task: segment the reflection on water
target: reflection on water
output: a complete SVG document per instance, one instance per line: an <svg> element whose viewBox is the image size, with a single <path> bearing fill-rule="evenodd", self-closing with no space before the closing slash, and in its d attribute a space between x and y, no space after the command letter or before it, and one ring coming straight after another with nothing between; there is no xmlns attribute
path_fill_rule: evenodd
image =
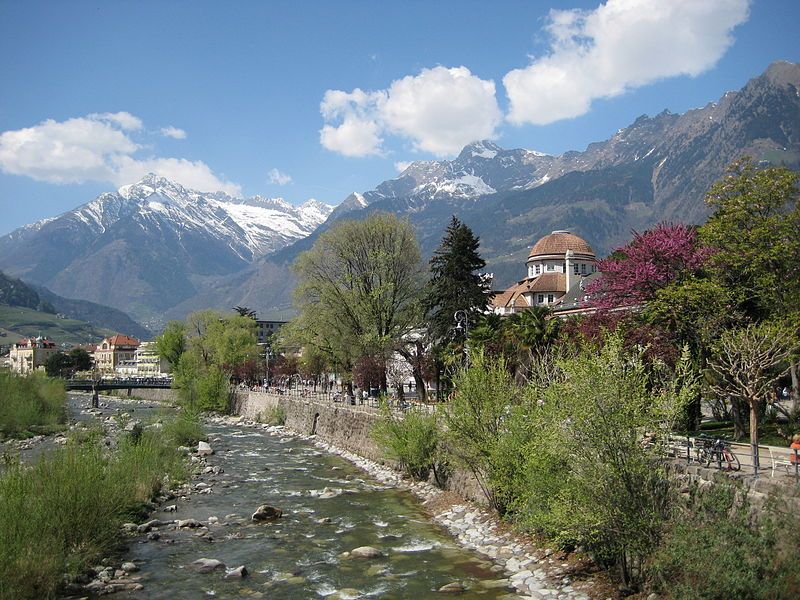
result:
<svg viewBox="0 0 800 600"><path fill-rule="evenodd" d="M260 432L215 424L208 429L216 454L209 458L209 464L222 466L224 473L203 475L201 480L213 486L210 494L195 493L177 503L178 513L153 515L160 518L197 519L209 523L207 531L162 531L160 540L135 539L127 557L139 565L144 591L120 594L116 597L180 600L213 597L304 599L382 598L387 599L443 597L435 590L456 580L470 588L459 598L511 598L507 590L490 586L499 576L489 570L490 564L458 547L443 531L426 520L411 495L381 485L339 457L323 454L296 438L276 438ZM244 564L251 575L244 579L225 578L225 570L200 575L189 566L199 558L219 559L232 569ZM262 503L283 508L284 518L272 523L256 524L250 520L251 513ZM342 553L361 546L373 546L385 553L381 559L342 558Z"/></svg>

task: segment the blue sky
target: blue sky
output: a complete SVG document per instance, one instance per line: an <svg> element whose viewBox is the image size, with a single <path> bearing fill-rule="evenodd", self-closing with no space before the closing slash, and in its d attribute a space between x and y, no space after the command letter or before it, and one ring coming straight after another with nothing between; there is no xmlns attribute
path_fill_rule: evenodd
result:
<svg viewBox="0 0 800 600"><path fill-rule="evenodd" d="M299 203L311 197L336 205L351 191L364 191L393 176L404 162L453 156L461 145L479 137L492 137L503 147L522 147L552 153L584 149L588 143L606 138L641 115L699 107L744 84L776 60L800 61L800 3L795 0L620 0L550 3L526 1L288 2L0 2L0 235L37 219L57 215L154 169L193 188L219 187L243 195L260 194Z"/></svg>

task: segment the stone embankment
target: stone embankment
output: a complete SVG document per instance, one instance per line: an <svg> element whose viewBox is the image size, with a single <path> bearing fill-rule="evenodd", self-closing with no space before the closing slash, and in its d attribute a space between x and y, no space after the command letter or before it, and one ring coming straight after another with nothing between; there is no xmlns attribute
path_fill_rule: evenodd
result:
<svg viewBox="0 0 800 600"><path fill-rule="evenodd" d="M276 396L272 406L265 403L264 394L260 394L259 402L255 403L244 401L243 405L245 414L255 416L279 404L286 410L287 427L266 425L245 417L216 417L223 422L241 427L260 428L274 435L283 436L292 433L325 451L342 457L368 473L381 483L411 492L418 497L436 522L449 531L461 545L490 559L495 565L494 570L507 578L498 580L530 599L587 599L591 581L572 582L568 566L554 550L537 548L531 542L505 529L494 515L486 508L464 500L429 483L405 479L394 469L324 439L320 431L331 431L336 439L346 439L350 447L358 446L357 433L363 431L368 439L368 426L376 417L365 410L326 406L312 402L300 402L294 407L296 399L286 400ZM326 412L337 420L328 423L323 419ZM307 426L316 422L316 432L312 435ZM373 442L369 440L375 454L379 453Z"/></svg>

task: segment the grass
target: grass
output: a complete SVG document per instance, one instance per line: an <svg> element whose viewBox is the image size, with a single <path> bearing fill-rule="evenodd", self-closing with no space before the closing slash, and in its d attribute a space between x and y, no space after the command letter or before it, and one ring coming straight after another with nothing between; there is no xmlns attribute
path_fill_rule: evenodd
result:
<svg viewBox="0 0 800 600"><path fill-rule="evenodd" d="M120 528L124 522L143 518L147 513L145 506L164 486L188 477L188 466L184 456L176 450L179 433L186 425L170 428L170 423L160 430L148 429L123 437L113 453L104 452L94 435L75 436L65 448L53 450L30 467L10 462L0 477L0 579L0 600L52 598L57 595L65 576L75 576L121 547Z"/></svg>
<svg viewBox="0 0 800 600"><path fill-rule="evenodd" d="M48 433L61 429L66 418L66 394L62 383L38 374L27 377L21 377L5 372L0 372L0 437L25 438L38 433Z"/></svg>
<svg viewBox="0 0 800 600"><path fill-rule="evenodd" d="M0 339L3 345L14 343L20 338L41 335L59 343L64 342L75 344L95 342L113 333L109 330L96 327L86 322L74 319L65 319L59 318L54 314L41 312L28 308L4 305L0 305L0 335L7 334Z"/></svg>
<svg viewBox="0 0 800 600"><path fill-rule="evenodd" d="M276 406L263 413L258 413L256 420L261 423L265 423L274 426L282 426L286 424L286 413L284 408L280 406Z"/></svg>

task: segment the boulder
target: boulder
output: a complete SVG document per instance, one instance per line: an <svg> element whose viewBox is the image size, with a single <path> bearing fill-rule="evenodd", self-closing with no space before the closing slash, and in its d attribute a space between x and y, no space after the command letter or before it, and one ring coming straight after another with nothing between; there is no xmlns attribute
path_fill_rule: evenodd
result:
<svg viewBox="0 0 800 600"><path fill-rule="evenodd" d="M248 576L248 572L245 566L242 565L234 569L227 571L225 577L228 578L244 578Z"/></svg>
<svg viewBox="0 0 800 600"><path fill-rule="evenodd" d="M383 552L382 552L376 548L368 546L364 546L353 549L350 553L350 557L361 558L379 558L384 556Z"/></svg>
<svg viewBox="0 0 800 600"><path fill-rule="evenodd" d="M451 582L439 588L437 592L444 593L462 593L467 590L462 583L458 582Z"/></svg>
<svg viewBox="0 0 800 600"><path fill-rule="evenodd" d="M176 522L178 528L198 528L204 525L196 519L188 518L190 519L178 520Z"/></svg>
<svg viewBox="0 0 800 600"><path fill-rule="evenodd" d="M132 573L140 570L139 569L139 568L135 563L131 562L123 562L120 569L126 573Z"/></svg>
<svg viewBox="0 0 800 600"><path fill-rule="evenodd" d="M261 522L274 520L280 518L282 515L282 509L266 505L261 505L256 510L251 517L253 521Z"/></svg>
<svg viewBox="0 0 800 600"><path fill-rule="evenodd" d="M213 454L214 452L212 448L209 443L203 441L199 441L197 448L197 456L208 456Z"/></svg>
<svg viewBox="0 0 800 600"><path fill-rule="evenodd" d="M195 561L191 564L192 568L200 573L208 573L218 569L224 569L225 565L220 560L206 558L202 558Z"/></svg>

